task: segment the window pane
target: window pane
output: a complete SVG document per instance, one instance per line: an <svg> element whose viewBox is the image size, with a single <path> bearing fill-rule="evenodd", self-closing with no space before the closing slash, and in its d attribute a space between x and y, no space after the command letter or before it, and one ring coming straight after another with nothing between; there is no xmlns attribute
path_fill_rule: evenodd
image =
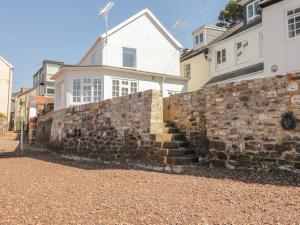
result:
<svg viewBox="0 0 300 225"><path fill-rule="evenodd" d="M77 79L73 80L73 102L80 102L80 96L81 92L80 94L81 88L81 83L80 79Z"/></svg>
<svg viewBox="0 0 300 225"><path fill-rule="evenodd" d="M295 25L293 24L292 24L288 26L289 31L293 31L295 29Z"/></svg>
<svg viewBox="0 0 300 225"><path fill-rule="evenodd" d="M130 85L130 93L136 93L137 91L137 82L131 82Z"/></svg>
<svg viewBox="0 0 300 225"><path fill-rule="evenodd" d="M288 17L289 16L293 15L294 11L292 10L291 10L287 12Z"/></svg>
<svg viewBox="0 0 300 225"><path fill-rule="evenodd" d="M295 21L295 19L293 18L289 19L288 22L289 24L293 24Z"/></svg>
<svg viewBox="0 0 300 225"><path fill-rule="evenodd" d="M112 93L113 91L112 96L115 97L119 97L120 95L120 84L119 80L113 80L113 85L112 90L113 88Z"/></svg>
<svg viewBox="0 0 300 225"><path fill-rule="evenodd" d="M291 31L293 32L289 32L289 38L291 38L295 37L295 31Z"/></svg>
<svg viewBox="0 0 300 225"><path fill-rule="evenodd" d="M217 54L217 64L221 64L221 51L218 51Z"/></svg>
<svg viewBox="0 0 300 225"><path fill-rule="evenodd" d="M296 36L299 36L300 34L300 29L296 30Z"/></svg>
<svg viewBox="0 0 300 225"><path fill-rule="evenodd" d="M101 79L94 79L94 102L98 102L101 101Z"/></svg>
<svg viewBox="0 0 300 225"><path fill-rule="evenodd" d="M201 44L204 40L204 34L202 32L200 35L200 42Z"/></svg>
<svg viewBox="0 0 300 225"><path fill-rule="evenodd" d="M300 13L300 8L298 8L294 10L294 14Z"/></svg>
<svg viewBox="0 0 300 225"><path fill-rule="evenodd" d="M298 22L300 22L300 16L296 16L298 17L295 17L295 21Z"/></svg>
<svg viewBox="0 0 300 225"><path fill-rule="evenodd" d="M248 18L252 18L254 15L254 13L253 4L252 4L247 7L248 9Z"/></svg>
<svg viewBox="0 0 300 225"><path fill-rule="evenodd" d="M196 39L196 45L200 44L199 43L199 36L197 34Z"/></svg>
<svg viewBox="0 0 300 225"><path fill-rule="evenodd" d="M123 66L126 67L136 67L136 51L135 49L123 48Z"/></svg>

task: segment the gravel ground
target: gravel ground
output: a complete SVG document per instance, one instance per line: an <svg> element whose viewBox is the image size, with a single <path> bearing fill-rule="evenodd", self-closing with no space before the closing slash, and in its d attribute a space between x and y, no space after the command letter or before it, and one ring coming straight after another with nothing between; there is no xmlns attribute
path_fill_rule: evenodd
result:
<svg viewBox="0 0 300 225"><path fill-rule="evenodd" d="M300 175L284 173L263 173L230 171L223 169L209 169L204 167L185 175L176 175L137 170L124 167L120 168L68 161L46 154L28 153L24 157L8 156L0 156L0 225L13 224L116 224L285 224L300 224ZM0 139L0 143L7 142ZM10 148L13 149L16 143Z"/></svg>

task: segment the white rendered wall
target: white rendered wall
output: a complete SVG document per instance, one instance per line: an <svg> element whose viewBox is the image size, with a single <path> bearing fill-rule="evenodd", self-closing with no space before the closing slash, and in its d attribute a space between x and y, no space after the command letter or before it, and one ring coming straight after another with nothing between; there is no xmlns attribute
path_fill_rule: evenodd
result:
<svg viewBox="0 0 300 225"><path fill-rule="evenodd" d="M300 7L300 0L285 0L278 3L272 5L263 9L263 22L264 38L265 60L265 74L281 75L285 75L287 73L300 71L300 64L299 60L300 52L300 37L292 39L288 39L286 14L288 10ZM274 65L277 65L279 69L278 71L273 73L270 68Z"/></svg>
<svg viewBox="0 0 300 225"><path fill-rule="evenodd" d="M263 56L260 52L260 32L262 32L262 25L260 24L244 32L240 33L235 36L229 38L214 45L210 49L210 57L211 61L210 66L210 70L213 77L220 75L238 70L244 68L263 62ZM248 41L247 58L242 62L237 63L236 58L236 42L246 40ZM227 59L226 65L221 69L217 69L217 59L216 52L221 49L226 48L227 55L226 59Z"/></svg>
<svg viewBox="0 0 300 225"><path fill-rule="evenodd" d="M92 52L81 62L81 65L105 65L117 67L123 67L123 48L136 48L137 70L152 72L156 73L180 76L180 52L154 24L147 15L143 15L131 23L109 36L107 45L103 49L103 43L99 42Z"/></svg>
<svg viewBox="0 0 300 225"><path fill-rule="evenodd" d="M174 80L166 78L163 84L163 78L158 77L152 78L152 76L146 75L135 74L134 72L129 73L123 72L122 73L103 69L102 71L94 71L90 70L84 71L69 71L64 73L64 75L56 79L56 84L64 81L64 93L63 93L65 100L63 104L57 105L58 99L57 93L55 96L55 110L62 108L77 105L86 104L82 102L78 103L74 103L72 98L73 80L76 79L90 78L93 79L102 79L102 100L111 99L112 97L112 79L124 79L138 81L138 91L141 92L152 89L155 90L161 90L161 85L163 85L164 91L164 97L168 97L169 95L168 91L179 93L187 91L187 81L183 80Z"/></svg>
<svg viewBox="0 0 300 225"><path fill-rule="evenodd" d="M12 71L10 67L4 62L0 59L0 112L6 115L9 121L10 115L10 104L11 98L12 76Z"/></svg>

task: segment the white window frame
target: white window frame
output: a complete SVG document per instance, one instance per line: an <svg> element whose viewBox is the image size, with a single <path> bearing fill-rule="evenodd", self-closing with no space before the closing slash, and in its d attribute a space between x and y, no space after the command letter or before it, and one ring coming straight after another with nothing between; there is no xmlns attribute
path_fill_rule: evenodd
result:
<svg viewBox="0 0 300 225"><path fill-rule="evenodd" d="M195 40L196 47L198 45L199 45L200 42L198 41L200 40L199 35L196 35Z"/></svg>
<svg viewBox="0 0 300 225"><path fill-rule="evenodd" d="M123 67L125 68L136 68L137 66L137 49L135 48L123 47L122 51ZM132 67L130 66L125 66L125 58L124 56L126 51L133 51L134 55L133 60L134 58L133 65Z"/></svg>
<svg viewBox="0 0 300 225"><path fill-rule="evenodd" d="M138 80L124 79L116 78L112 78L112 98L124 96L138 92L139 92L139 84ZM114 81L118 81L119 82L118 91L119 95L115 95L114 92L116 92L114 88L114 86L115 88ZM136 84L136 87L132 87L132 84ZM129 91L126 93L123 91L127 89ZM135 89L136 91L132 90Z"/></svg>
<svg viewBox="0 0 300 225"><path fill-rule="evenodd" d="M215 52L216 58L216 70L220 70L225 68L227 63L227 49L225 48L221 48L215 51L217 52ZM218 60L218 52L221 52L221 62L219 65ZM223 50L225 50L225 63L223 60L223 54L222 56Z"/></svg>
<svg viewBox="0 0 300 225"><path fill-rule="evenodd" d="M46 85L46 95L49 96L54 96L55 94L55 87L47 87ZM48 91L48 89L54 90L54 93L53 94L49 94Z"/></svg>
<svg viewBox="0 0 300 225"><path fill-rule="evenodd" d="M82 80L79 78L75 79L73 79L72 82L72 102L75 103L81 103L82 101ZM75 84L74 86L75 82L74 84L75 81L79 81L79 89L76 89L75 91ZM76 94L75 96L74 94L76 90L76 93L79 93L79 95ZM75 99L76 97L76 101ZM76 86L77 88L77 85Z"/></svg>
<svg viewBox="0 0 300 225"><path fill-rule="evenodd" d="M71 102L74 104L83 103L81 104L90 103L102 101L103 97L103 80L102 78L92 77L86 77L84 78L74 78L72 81L72 95ZM79 94L79 96L76 96L74 96L74 81L76 80L80 80L80 89L78 90ZM96 100L95 92L95 88L94 84L95 80L100 80L100 89L99 96L97 96L97 101ZM90 96L84 96L84 87L90 87ZM90 80L90 83L84 83L84 80ZM73 101L75 97L77 98L77 100L79 99L79 101ZM86 99L90 97L90 101L87 100L89 99Z"/></svg>
<svg viewBox="0 0 300 225"><path fill-rule="evenodd" d="M240 40L235 42L235 50L236 64L242 63L246 61L247 59L247 49L249 48L249 44L248 40ZM242 56L240 60L238 57L238 44L240 43L242 44L241 49ZM245 48L245 44L247 43L247 45Z"/></svg>
<svg viewBox="0 0 300 225"><path fill-rule="evenodd" d="M187 63L189 64L185 64L184 67L184 77L189 78L191 77L191 63ZM188 66L189 68L190 69L187 68Z"/></svg>
<svg viewBox="0 0 300 225"><path fill-rule="evenodd" d="M256 2L259 6L259 0L256 0L251 3L247 5L246 5L247 21L250 21L254 19L260 15L258 13L257 15L257 11L255 7ZM249 17L249 7L252 7L253 11L253 16Z"/></svg>
<svg viewBox="0 0 300 225"><path fill-rule="evenodd" d="M93 86L92 90L93 94L92 92L93 98L93 102L98 102L102 100L102 87L103 87L102 83L102 79L100 78L94 78L92 82L92 86ZM99 81L101 82L97 82L97 83L96 85L95 81ZM96 87L97 85L97 89L96 91ZM96 94L97 92L97 96Z"/></svg>
<svg viewBox="0 0 300 225"><path fill-rule="evenodd" d="M300 12L295 13L295 12L292 13L294 14L289 15L287 14L291 11L294 11L298 9L300 8L300 4L299 6L291 8L285 11L286 21L286 32L287 40L292 40L298 38L300 38L300 32L297 36L297 31L300 30L300 28L297 28L297 24L300 24L300 21L296 22L296 17L300 17ZM295 36L294 37L290 37L290 32L294 32L295 32ZM294 29L291 31L290 31L289 26L290 25L294 25ZM294 23L293 24L289 24L289 20L291 19L294 19Z"/></svg>
<svg viewBox="0 0 300 225"><path fill-rule="evenodd" d="M92 91L93 93L92 83L93 79L89 78L83 78L82 81L82 102L85 103L91 103L93 100L92 95L93 95ZM87 89L88 88L90 89Z"/></svg>
<svg viewBox="0 0 300 225"><path fill-rule="evenodd" d="M202 31L199 35L199 42L201 45L204 41L204 33ZM201 38L202 36L202 40Z"/></svg>

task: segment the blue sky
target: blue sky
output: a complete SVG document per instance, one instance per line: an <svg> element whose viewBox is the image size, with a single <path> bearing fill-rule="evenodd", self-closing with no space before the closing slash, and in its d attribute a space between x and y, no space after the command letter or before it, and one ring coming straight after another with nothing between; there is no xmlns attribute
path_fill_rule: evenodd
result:
<svg viewBox="0 0 300 225"><path fill-rule="evenodd" d="M98 11L100 7L106 4L106 0L8 0L3 0L1 4L0 13L0 25L1 29L0 42L0 55L3 56L14 65L15 69L13 84L14 91L18 91L22 87L31 87L32 83L32 76L39 68L44 59L57 60L70 64L77 63L81 57L104 30L104 20L98 16ZM186 47L191 47L192 43L191 32L204 23L215 24L220 10L224 8L228 0L115 0L115 5L110 15L110 28L125 20L144 8L149 8L175 37ZM178 32L173 28L174 23L178 19L185 24ZM208 2L206 8L204 1Z"/></svg>

